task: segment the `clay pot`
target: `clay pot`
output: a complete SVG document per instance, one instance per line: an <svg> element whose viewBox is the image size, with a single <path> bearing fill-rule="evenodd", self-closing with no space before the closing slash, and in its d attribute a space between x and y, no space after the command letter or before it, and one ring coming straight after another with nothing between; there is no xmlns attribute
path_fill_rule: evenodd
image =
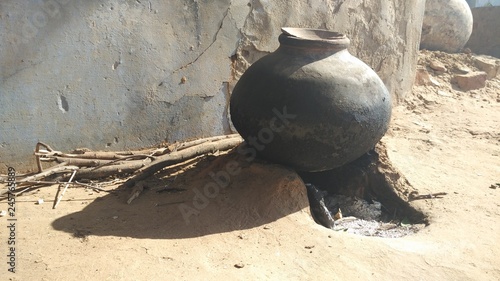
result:
<svg viewBox="0 0 500 281"><path fill-rule="evenodd" d="M426 2L425 13L423 23L420 49L437 50L453 53L461 51L470 38L473 28L473 18L471 10L469 6L465 0L433 0Z"/></svg>
<svg viewBox="0 0 500 281"><path fill-rule="evenodd" d="M344 34L324 30L293 28L283 28L279 39L280 45L277 50L254 63L242 76L234 88L230 102L231 119L236 129L251 147L246 152L251 153L251 149L261 157L277 163L288 165L300 171L321 171L336 168L356 159L375 146L387 130L391 112L391 97L382 81L372 69L347 51L350 41Z"/></svg>

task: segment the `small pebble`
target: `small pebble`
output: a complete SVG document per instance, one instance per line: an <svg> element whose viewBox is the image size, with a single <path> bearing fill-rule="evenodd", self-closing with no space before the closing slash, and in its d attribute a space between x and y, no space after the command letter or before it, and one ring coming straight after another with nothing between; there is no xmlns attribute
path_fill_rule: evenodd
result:
<svg viewBox="0 0 500 281"><path fill-rule="evenodd" d="M244 268L245 265L242 263L238 263L233 266L236 268Z"/></svg>
<svg viewBox="0 0 500 281"><path fill-rule="evenodd" d="M438 72L445 72L447 70L445 66L440 62L436 60L431 60L429 67Z"/></svg>
<svg viewBox="0 0 500 281"><path fill-rule="evenodd" d="M42 199L38 199L37 202L38 205L40 205L44 203L44 200Z"/></svg>
<svg viewBox="0 0 500 281"><path fill-rule="evenodd" d="M453 95L449 93L444 91L438 90L437 93L438 95L448 97L453 97Z"/></svg>
<svg viewBox="0 0 500 281"><path fill-rule="evenodd" d="M3 211L0 211L0 217L3 217L7 215L7 212L5 210L1 210Z"/></svg>
<svg viewBox="0 0 500 281"><path fill-rule="evenodd" d="M118 218L118 216L114 216L111 218L116 219Z"/></svg>

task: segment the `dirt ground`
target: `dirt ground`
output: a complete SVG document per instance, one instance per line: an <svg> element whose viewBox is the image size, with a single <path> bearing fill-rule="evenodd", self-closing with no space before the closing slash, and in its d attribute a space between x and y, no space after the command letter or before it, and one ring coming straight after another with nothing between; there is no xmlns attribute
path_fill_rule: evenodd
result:
<svg viewBox="0 0 500 281"><path fill-rule="evenodd" d="M487 80L487 88L465 92L450 82L457 61L475 70L466 54L446 55L424 52L420 61L424 67L431 60L440 60L449 70L441 75L428 71L440 85L415 86L412 95L394 109L391 128L383 139L391 161L421 194L447 192L443 198L412 201L412 205L421 210L428 216L430 224L418 233L401 238L374 238L333 231L316 224L310 215L305 187L299 177L291 170L257 161L249 162L235 153L204 161L183 175L150 179L151 188L130 204L125 204L131 190L119 189L112 193L98 192L81 188L69 188L57 209L51 209L57 186L47 187L16 198L16 274L8 272L8 217L0 217L0 280L294 280L500 280L500 224L500 166L500 79ZM215 187L210 172L221 174L223 170L230 174L231 184L221 188ZM157 192L168 186L178 192ZM7 204L2 200L0 210L7 210ZM44 199L45 203L36 205L37 199Z"/></svg>

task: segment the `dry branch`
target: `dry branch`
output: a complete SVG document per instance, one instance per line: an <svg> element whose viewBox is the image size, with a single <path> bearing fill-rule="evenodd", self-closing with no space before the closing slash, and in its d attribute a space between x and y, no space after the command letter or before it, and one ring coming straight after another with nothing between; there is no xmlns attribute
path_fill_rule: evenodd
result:
<svg viewBox="0 0 500 281"><path fill-rule="evenodd" d="M145 187L142 181L156 173L158 171L164 168L205 154L228 150L233 148L240 144L242 141L241 137L230 137L230 138L219 140L213 142L200 144L180 151L176 151L166 155L158 157L157 159L150 164L136 171L136 175L121 186L126 187L134 187L127 201L128 205L136 198L138 197Z"/></svg>
<svg viewBox="0 0 500 281"><path fill-rule="evenodd" d="M76 169L75 169L72 174L68 182L66 183L64 188L60 195L61 196L58 196L54 203L53 208L54 210L60 202L69 185L73 179L77 171Z"/></svg>
<svg viewBox="0 0 500 281"><path fill-rule="evenodd" d="M90 167L99 166L112 162L114 160L109 160L89 159L85 159L73 158L54 156L56 157L45 158L41 158L40 161L45 162L50 162L54 161L58 163L66 163L67 165L86 166Z"/></svg>
<svg viewBox="0 0 500 281"><path fill-rule="evenodd" d="M121 175L131 173L145 166L152 161L148 160L127 161L121 164L106 166L95 168L94 167L88 168L81 168L78 172L76 179L96 179L103 178L114 175Z"/></svg>
<svg viewBox="0 0 500 281"><path fill-rule="evenodd" d="M43 172L43 168L40 161L40 156L36 154L40 151L40 147L44 147L50 152L54 150L48 145L42 142L38 142L36 145L35 150L35 157L39 173Z"/></svg>
<svg viewBox="0 0 500 281"><path fill-rule="evenodd" d="M200 139L195 140L182 143L177 146L174 146L174 150L172 151L178 151L197 145L209 142L212 142L226 139L231 138L241 138L239 134L230 134L232 135L217 136Z"/></svg>
<svg viewBox="0 0 500 281"><path fill-rule="evenodd" d="M188 148L180 151L176 151L159 157L148 165L136 171L136 175L124 184L124 186L129 187L133 186L137 182L145 179L160 170L166 167L204 154L213 153L217 151L222 151L231 149L239 145L243 140L239 137L233 137L213 142L205 143Z"/></svg>
<svg viewBox="0 0 500 281"><path fill-rule="evenodd" d="M55 150L45 143L37 142L35 150L35 158L39 170L37 174L26 176L17 180L19 186L18 193L22 193L36 186L60 183L65 179L67 180L65 190L71 184L85 185L72 180L91 179L100 179L108 177L134 173L134 176L121 185L131 187L166 167L176 169L206 154L232 149L242 142L242 138L237 134L211 137L179 143L169 144L164 147L129 151L107 152L98 151L94 152L87 149L78 149L70 153L65 153ZM136 198L145 187L139 183L129 202ZM44 170L41 162L57 162L58 164ZM58 174L57 178L47 179L47 177ZM89 185L92 189L96 187Z"/></svg>
<svg viewBox="0 0 500 281"><path fill-rule="evenodd" d="M32 181L36 181L47 177L54 174L61 173L72 172L73 170L77 170L80 168L77 166L66 166L65 167L66 163L62 163L60 164L52 167L40 173L17 180L18 183L20 183Z"/></svg>
<svg viewBox="0 0 500 281"><path fill-rule="evenodd" d="M409 200L410 201L412 201L424 199L430 199L443 198L441 197L447 195L447 193L445 192L437 192L439 193L434 193L419 195L414 193L410 193Z"/></svg>

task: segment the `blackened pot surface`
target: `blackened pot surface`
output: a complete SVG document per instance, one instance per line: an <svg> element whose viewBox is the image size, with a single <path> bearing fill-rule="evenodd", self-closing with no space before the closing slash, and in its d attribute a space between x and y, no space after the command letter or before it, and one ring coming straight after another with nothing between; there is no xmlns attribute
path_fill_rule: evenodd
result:
<svg viewBox="0 0 500 281"><path fill-rule="evenodd" d="M277 50L254 63L243 75L234 88L230 103L231 118L235 127L242 136L257 152L259 156L273 162L284 164L302 171L322 171L341 166L357 158L372 148L386 132L391 114L391 102L390 95L380 79L373 70L358 59L349 54L346 48L349 42L347 38L320 40L297 38L284 32L280 37L281 45ZM313 48L308 48L307 41L311 41ZM295 39L299 40L298 44L293 43Z"/></svg>

